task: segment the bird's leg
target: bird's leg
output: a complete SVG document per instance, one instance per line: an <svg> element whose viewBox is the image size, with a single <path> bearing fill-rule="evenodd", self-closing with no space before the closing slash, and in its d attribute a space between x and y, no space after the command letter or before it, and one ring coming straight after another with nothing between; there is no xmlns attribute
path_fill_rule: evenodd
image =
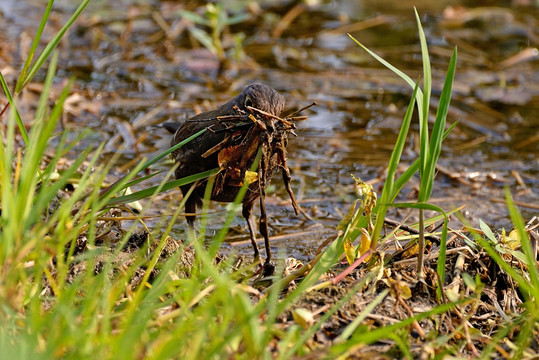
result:
<svg viewBox="0 0 539 360"><path fill-rule="evenodd" d="M256 242L256 238L254 228L254 221L252 215L252 211L254 203L252 202L243 202L242 215L246 219L250 235L250 239L254 250L254 259L255 263L259 263L260 259L259 250Z"/></svg>
<svg viewBox="0 0 539 360"><path fill-rule="evenodd" d="M271 253L269 239L269 232L268 227L267 216L265 206L265 189L261 187L260 202L260 208L259 229L259 233L263 236L265 245L266 253L267 257L266 258L266 263L269 263L271 260Z"/></svg>
<svg viewBox="0 0 539 360"><path fill-rule="evenodd" d="M263 276L269 276L273 275L276 266L271 261L271 251L269 239L269 234L267 217L265 205L265 197L266 193L265 190L267 177L268 161L271 161L268 156L268 147L263 143L263 151L259 166L258 175L260 207L259 230L264 239L266 254L266 259L263 266Z"/></svg>
<svg viewBox="0 0 539 360"><path fill-rule="evenodd" d="M273 276L275 269L275 265L271 261L271 251L269 239L268 223L265 205L265 187L260 187L260 211L259 226L259 230L264 239L265 248L267 256L262 268L262 276L264 277Z"/></svg>
<svg viewBox="0 0 539 360"><path fill-rule="evenodd" d="M198 180L194 184L186 186L180 188L184 197L186 199L184 208L186 213L185 217L189 227L188 238L190 241L194 241L197 237L196 236L195 225L197 206L198 208L202 207L202 201L200 197L195 193L193 193L196 188L199 184Z"/></svg>
<svg viewBox="0 0 539 360"><path fill-rule="evenodd" d="M185 215L189 229L188 236L189 241L193 241L196 239L196 235L195 226L196 215L194 215L196 212L197 205L197 201L193 199L190 197L186 202L185 207L186 215Z"/></svg>

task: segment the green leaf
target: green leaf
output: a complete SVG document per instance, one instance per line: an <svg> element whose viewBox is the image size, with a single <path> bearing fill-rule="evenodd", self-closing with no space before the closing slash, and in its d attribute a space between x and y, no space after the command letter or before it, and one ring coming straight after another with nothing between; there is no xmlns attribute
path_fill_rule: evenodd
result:
<svg viewBox="0 0 539 360"><path fill-rule="evenodd" d="M22 90L23 79L25 79L38 46L45 26L47 22L54 0L49 0L46 8L37 31L35 35L30 49L20 75L17 81L15 89L16 94L20 93Z"/></svg>
<svg viewBox="0 0 539 360"><path fill-rule="evenodd" d="M186 144L204 133L207 129L205 128L196 133L165 151L154 158L138 166L128 174L119 179L100 193L100 197L104 197L110 193L115 193L134 184L129 183L125 183L121 186L118 185L123 182L124 182L125 178L129 176L132 177L142 171L148 168L182 146Z"/></svg>
<svg viewBox="0 0 539 360"><path fill-rule="evenodd" d="M348 34L349 37L380 63L385 66L396 74L400 77L413 88L415 88L416 84L410 77L400 70L392 65L388 62L369 49L357 40L350 34ZM417 104L423 104L423 92L419 88L416 97ZM422 107L418 105L418 110L420 119L423 115L423 111Z"/></svg>
<svg viewBox="0 0 539 360"><path fill-rule="evenodd" d="M6 81L1 72L0 73L0 81L2 85L4 91L10 105L13 110L14 115L19 129L26 145L29 141L28 134L25 128L24 124L16 106L16 103L9 89Z"/></svg>
<svg viewBox="0 0 539 360"><path fill-rule="evenodd" d="M232 25L236 24L241 23L249 19L249 15L247 14L240 14L228 18L226 26L227 25Z"/></svg>
<svg viewBox="0 0 539 360"><path fill-rule="evenodd" d="M377 245L381 231L384 225L384 221L388 208L397 195L400 190L400 187L394 192L394 181L397 168L401 158L412 117L416 97L418 90L418 85L416 84L406 113L394 148L389 162L386 180L379 202L376 221L372 236L371 249L375 249Z"/></svg>
<svg viewBox="0 0 539 360"><path fill-rule="evenodd" d="M420 169L421 183L422 185L420 189L419 201L427 201L429 197L422 194L421 190L424 189L424 184L431 181L428 177L425 177L425 172L427 169L427 164L429 144L428 121L429 107L431 91L431 76L430 59L426 39L417 10L414 8L418 29L422 54L423 74L423 95L422 102L417 105L422 108L419 119L420 127L420 158L421 164Z"/></svg>
<svg viewBox="0 0 539 360"><path fill-rule="evenodd" d="M208 26L210 25L208 20L193 12L185 10L181 10L180 12L180 16L196 24Z"/></svg>
<svg viewBox="0 0 539 360"><path fill-rule="evenodd" d="M494 243L497 244L498 242L494 234L490 228L487 224L482 221L484 220L479 219L479 226L482 231L486 237Z"/></svg>
<svg viewBox="0 0 539 360"><path fill-rule="evenodd" d="M131 202L146 198L153 195L160 186L154 186L128 195L111 198L107 202L108 207L109 206L129 203ZM204 179L210 176L217 174L219 170L218 168L188 176L181 179L175 180L168 182L161 187L161 192L169 190L173 188L189 184L194 182L198 180Z"/></svg>
<svg viewBox="0 0 539 360"><path fill-rule="evenodd" d="M536 311L539 311L539 270L537 266L536 255L537 257L536 251L532 248L528 233L526 232L524 221L520 213L515 205L508 187L505 187L505 194L507 205L511 219L521 241L521 248L526 257L526 262L528 265L529 276L532 284L533 292L532 291L536 307Z"/></svg>
<svg viewBox="0 0 539 360"><path fill-rule="evenodd" d="M59 43L64 35L78 17L89 3L90 0L84 0L79 6L74 13L67 22L60 30L50 41L31 67L27 75L22 82L20 86L21 90L31 81Z"/></svg>
<svg viewBox="0 0 539 360"><path fill-rule="evenodd" d="M204 31L198 28L194 27L190 27L189 30L192 35L207 49L215 55L217 55L218 51L210 35Z"/></svg>
<svg viewBox="0 0 539 360"><path fill-rule="evenodd" d="M462 273L462 279L464 283L467 287L473 291L477 290L476 289L476 285L475 281L470 274L466 273Z"/></svg>
<svg viewBox="0 0 539 360"><path fill-rule="evenodd" d="M436 165L438 161L442 146L443 136L445 130L447 114L449 109L456 66L457 54L457 50L455 48L450 62L440 99L437 111L436 118L432 132L430 146L427 161L428 180L425 185L424 196L427 200L430 197L434 180L436 169Z"/></svg>

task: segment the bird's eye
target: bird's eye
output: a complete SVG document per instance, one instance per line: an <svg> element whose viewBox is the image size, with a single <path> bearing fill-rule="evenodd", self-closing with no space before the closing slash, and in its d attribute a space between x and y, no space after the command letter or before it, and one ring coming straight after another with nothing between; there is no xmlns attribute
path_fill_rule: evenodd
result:
<svg viewBox="0 0 539 360"><path fill-rule="evenodd" d="M253 103L250 97L248 96L245 101L245 106L248 107L253 107Z"/></svg>

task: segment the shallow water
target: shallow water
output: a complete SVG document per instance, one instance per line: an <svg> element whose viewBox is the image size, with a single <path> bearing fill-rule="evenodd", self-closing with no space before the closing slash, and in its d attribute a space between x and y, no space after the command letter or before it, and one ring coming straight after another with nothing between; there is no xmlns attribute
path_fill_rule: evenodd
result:
<svg viewBox="0 0 539 360"><path fill-rule="evenodd" d="M297 139L293 139L289 147L289 165L292 171L293 187L300 203L315 221L295 216L279 178L274 179L267 199L272 235L283 235L271 243L286 254L300 258L310 257L324 239L335 233L335 227L354 199L352 174L372 183L379 193L383 182L383 173L412 91L402 80L380 65L347 37L346 31L414 79L422 75L419 45L412 5L401 1L346 1L295 8L264 2L260 10L243 8L239 2L229 2L248 15L249 20L231 27L230 33L243 33L244 63L235 63L219 78L217 59L189 36L179 11L186 8L192 11L202 10L195 2L115 2L93 1L60 45L60 63L55 91L59 91L69 76L77 76L63 126L75 135L87 127L93 131L81 146L93 145L106 140L106 157L121 151L121 163L112 176L122 173L145 156L155 155L166 148L170 135L157 125L165 121L182 119L215 107L231 98L248 83L258 81L266 83L283 93L287 99L287 109L292 110L316 100L319 105L308 111L309 121L301 124ZM433 116L452 48L458 46L459 59L448 122L460 121L444 144L432 201L447 210L466 204L464 214L475 226L479 218L496 228L511 227L503 199L504 185L510 188L526 219L536 214L538 205L539 83L537 9L524 1L506 2L492 6L492 2L440 2L426 0L415 4L421 16L430 49L433 72ZM0 1L0 70L13 84L40 19L44 3L32 1ZM76 8L70 1L55 2L52 18L44 37L51 37ZM172 198L179 204L180 191L169 191L148 207L151 214L169 214L174 210L167 207ZM417 156L417 126L414 122L404 156L404 164L410 164ZM209 220L208 237L219 228L225 213L222 205L213 205ZM238 216L228 240L247 240L244 221ZM21 98L21 110L30 110L39 85ZM280 31L275 31L283 15L298 10L298 16ZM418 179L404 190L400 200L414 201ZM185 221L179 218L173 236L184 237ZM250 246L247 242L234 248L250 254ZM403 218L407 212L401 210L390 213L393 218ZM148 222L159 230L159 220ZM167 170L168 164L162 164L157 168Z"/></svg>

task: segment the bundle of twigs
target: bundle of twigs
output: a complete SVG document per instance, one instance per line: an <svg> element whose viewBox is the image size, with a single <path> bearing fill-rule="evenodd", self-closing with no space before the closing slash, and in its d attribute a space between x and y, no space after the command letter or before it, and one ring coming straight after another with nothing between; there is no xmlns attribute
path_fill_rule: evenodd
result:
<svg viewBox="0 0 539 360"><path fill-rule="evenodd" d="M307 120L308 116L294 116L300 112L314 105L313 103L284 118L279 117L253 107L247 106L248 112L235 107L237 114L217 117L218 122L208 127L208 131L228 133L224 139L204 153L202 157L206 158L217 152L220 170L215 181L213 193L217 195L222 191L225 184L229 186L241 186L245 180L250 184L258 180L258 189L260 197L261 222L266 228L259 229L262 234L267 233L267 217L264 203L266 186L274 172L277 168L281 168L284 184L289 195L295 212L299 215L300 209L290 185L291 178L287 162L287 153L286 148L289 134L297 136L294 131L297 127L295 121ZM259 150L261 155L256 174L253 174L250 170Z"/></svg>

